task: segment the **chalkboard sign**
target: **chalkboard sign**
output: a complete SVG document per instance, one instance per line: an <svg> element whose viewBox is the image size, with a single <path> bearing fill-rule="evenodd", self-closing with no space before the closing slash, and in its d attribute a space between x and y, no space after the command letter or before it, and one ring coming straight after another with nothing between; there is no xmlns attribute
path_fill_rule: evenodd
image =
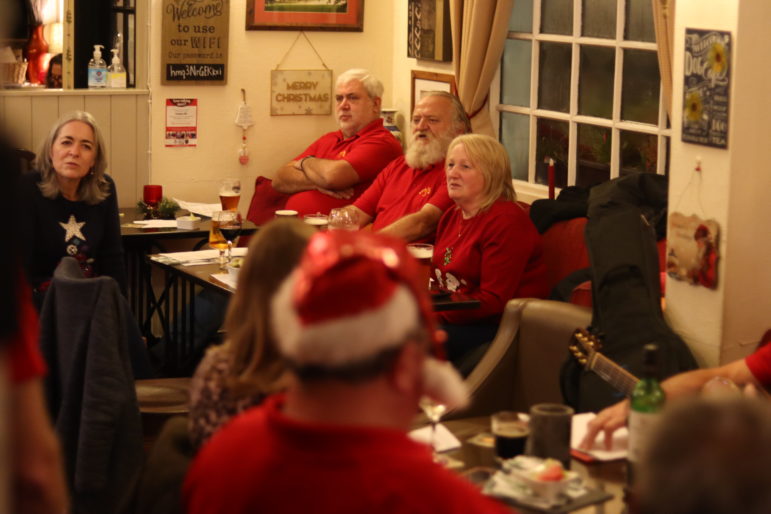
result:
<svg viewBox="0 0 771 514"><path fill-rule="evenodd" d="M223 85L227 83L227 71L230 1L226 0L163 0L162 14L161 81L163 85L178 84Z"/></svg>
<svg viewBox="0 0 771 514"><path fill-rule="evenodd" d="M731 38L730 32L686 28L685 37L683 111L682 140L686 142L721 148L726 148L728 143L730 84Z"/></svg>

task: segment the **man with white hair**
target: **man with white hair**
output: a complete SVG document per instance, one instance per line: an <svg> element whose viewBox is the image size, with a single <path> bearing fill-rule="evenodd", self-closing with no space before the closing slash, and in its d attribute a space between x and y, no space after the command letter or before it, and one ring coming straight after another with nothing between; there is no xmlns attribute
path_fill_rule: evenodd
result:
<svg viewBox="0 0 771 514"><path fill-rule="evenodd" d="M471 131L470 122L461 104L455 96L445 92L435 91L429 93L419 101L415 107L411 121L411 133L406 154L392 161L377 177L371 186L346 210L351 210L360 227L372 223L373 230L400 237L407 241L433 242L436 227L441 215L454 204L448 196L444 168L445 156L450 142L457 136Z"/></svg>
<svg viewBox="0 0 771 514"><path fill-rule="evenodd" d="M291 369L288 391L239 416L219 431L201 450L190 468L183 491L189 513L242 513L251 512L290 513L305 512L341 514L411 512L473 513L510 512L503 505L482 496L472 484L433 462L430 447L412 441L406 433L418 410L418 401L423 395L449 406L462 406L467 399L462 380L450 365L433 357L443 334L436 330L431 306L416 263L401 240L367 232L329 231L313 235L297 270L281 285L271 305L276 346Z"/></svg>
<svg viewBox="0 0 771 514"><path fill-rule="evenodd" d="M368 71L363 69L350 69L337 77L335 95L337 120L340 130L326 134L313 143L304 152L275 172L272 185L277 192L290 194L284 208L297 210L301 215L318 212L326 214L333 208L346 205L356 198L369 186L380 171L391 161L403 153L400 143L384 126L380 115L383 90L383 84Z"/></svg>

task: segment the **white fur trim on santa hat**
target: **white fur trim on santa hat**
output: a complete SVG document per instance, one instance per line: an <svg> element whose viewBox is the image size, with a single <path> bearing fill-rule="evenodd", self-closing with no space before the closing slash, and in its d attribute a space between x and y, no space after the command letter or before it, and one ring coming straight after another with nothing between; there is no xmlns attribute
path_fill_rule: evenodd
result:
<svg viewBox="0 0 771 514"><path fill-rule="evenodd" d="M390 299L377 309L364 312L359 314L308 325L303 325L295 310L292 300L295 279L293 274L286 279L277 292L272 302L272 313L273 331L279 352L297 365L317 365L327 367L335 367L363 361L387 349L396 347L403 343L408 335L420 326L418 306L410 290L401 284L396 286Z"/></svg>
<svg viewBox="0 0 771 514"><path fill-rule="evenodd" d="M424 363L424 394L432 399L436 402L444 405L449 409L459 409L464 408L468 405L470 400L467 386L462 377L450 362L446 361L441 361L432 357L428 357Z"/></svg>

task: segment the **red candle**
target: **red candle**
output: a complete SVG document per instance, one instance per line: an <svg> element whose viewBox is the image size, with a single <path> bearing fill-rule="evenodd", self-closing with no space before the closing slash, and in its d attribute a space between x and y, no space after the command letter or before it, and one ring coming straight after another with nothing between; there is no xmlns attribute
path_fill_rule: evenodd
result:
<svg viewBox="0 0 771 514"><path fill-rule="evenodd" d="M156 206L161 201L162 197L162 185L145 185L143 191L143 202L149 206Z"/></svg>
<svg viewBox="0 0 771 514"><path fill-rule="evenodd" d="M555 199L555 163L554 159L550 158L548 160L548 170L547 172L549 193L549 199Z"/></svg>

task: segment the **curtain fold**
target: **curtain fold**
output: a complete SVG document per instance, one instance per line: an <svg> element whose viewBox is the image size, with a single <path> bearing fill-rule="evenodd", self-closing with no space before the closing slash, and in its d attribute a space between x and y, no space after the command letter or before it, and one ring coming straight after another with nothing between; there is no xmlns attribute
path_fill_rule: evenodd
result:
<svg viewBox="0 0 771 514"><path fill-rule="evenodd" d="M674 26L675 6L676 0L651 0L652 4L656 39L658 50L658 58L662 87L662 99L671 121L672 113L672 107L673 75L672 73L674 45Z"/></svg>
<svg viewBox="0 0 771 514"><path fill-rule="evenodd" d="M451 0L451 18L453 57L453 64L457 85L458 97L471 118L473 132L494 135L489 109L489 91L491 82L500 62L508 29L508 23L514 0Z"/></svg>

